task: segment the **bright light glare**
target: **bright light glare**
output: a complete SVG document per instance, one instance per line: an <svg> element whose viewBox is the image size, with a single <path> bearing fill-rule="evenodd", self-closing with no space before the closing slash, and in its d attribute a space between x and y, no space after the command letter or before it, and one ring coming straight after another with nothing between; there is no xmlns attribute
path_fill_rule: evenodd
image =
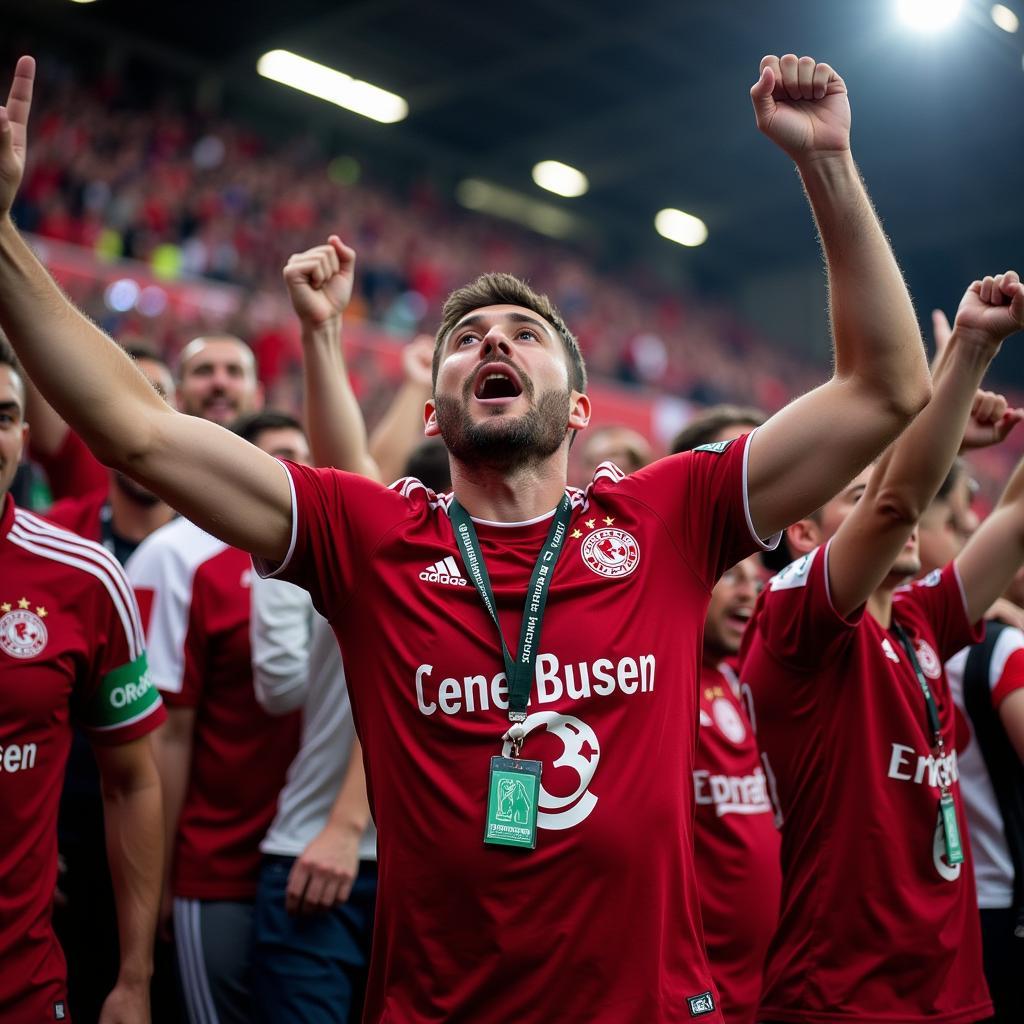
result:
<svg viewBox="0 0 1024 1024"><path fill-rule="evenodd" d="M460 181L456 189L456 200L466 208L517 222L547 236L562 239L571 237L578 232L579 226L576 218L561 208L539 201L493 183L473 178Z"/></svg>
<svg viewBox="0 0 1024 1024"><path fill-rule="evenodd" d="M581 196L587 192L589 185L587 177L577 169L555 160L546 160L536 164L532 171L533 180L538 186L561 196L571 198Z"/></svg>
<svg viewBox="0 0 1024 1024"><path fill-rule="evenodd" d="M941 31L951 25L959 15L962 5L962 0L898 0L897 5L900 16L908 26L918 31L928 33Z"/></svg>
<svg viewBox="0 0 1024 1024"><path fill-rule="evenodd" d="M1019 20L1017 15L1009 8L1001 4L994 4L990 10L991 17L996 26L1008 33L1016 33L1019 28Z"/></svg>
<svg viewBox="0 0 1024 1024"><path fill-rule="evenodd" d="M668 208L660 211L656 216L654 221L656 229L663 237L688 247L695 247L704 243L708 236L708 229L704 222L698 218L681 210Z"/></svg>
<svg viewBox="0 0 1024 1024"><path fill-rule="evenodd" d="M323 65L285 50L273 50L260 57L257 63L257 71L263 76L312 95L379 122L392 123L403 120L408 114L408 104L402 97Z"/></svg>

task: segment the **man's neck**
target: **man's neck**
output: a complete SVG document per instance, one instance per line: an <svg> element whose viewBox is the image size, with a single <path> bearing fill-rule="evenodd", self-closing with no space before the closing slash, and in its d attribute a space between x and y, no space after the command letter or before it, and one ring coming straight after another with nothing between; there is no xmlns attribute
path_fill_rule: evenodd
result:
<svg viewBox="0 0 1024 1024"><path fill-rule="evenodd" d="M885 629L889 629L892 621L892 613L893 597L895 590L907 583L913 577L890 574L876 590L867 601L867 612Z"/></svg>
<svg viewBox="0 0 1024 1024"><path fill-rule="evenodd" d="M459 502L472 517L493 522L508 523L526 522L551 512L562 498L567 482L567 461L563 453L559 452L550 459L512 470L476 465L470 466L453 459L451 463L453 491Z"/></svg>
<svg viewBox="0 0 1024 1024"><path fill-rule="evenodd" d="M157 529L172 520L175 514L173 508L161 501L151 504L143 504L135 501L125 493L114 483L109 490L111 509L111 525L115 534L126 541L139 543Z"/></svg>

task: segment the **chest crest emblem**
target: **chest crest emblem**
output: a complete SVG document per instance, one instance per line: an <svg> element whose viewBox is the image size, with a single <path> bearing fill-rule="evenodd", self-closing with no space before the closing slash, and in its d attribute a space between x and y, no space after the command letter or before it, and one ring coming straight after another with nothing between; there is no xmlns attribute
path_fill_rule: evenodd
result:
<svg viewBox="0 0 1024 1024"><path fill-rule="evenodd" d="M0 605L0 650L15 658L28 659L35 657L45 649L48 639L48 632L43 620L47 613L45 607L37 606L33 611L27 599L23 598L13 604L6 602Z"/></svg>
<svg viewBox="0 0 1024 1024"><path fill-rule="evenodd" d="M580 548L583 561L591 571L601 576L609 578L621 578L629 575L637 568L640 558L640 550L636 539L627 531L609 527L595 530L587 535Z"/></svg>

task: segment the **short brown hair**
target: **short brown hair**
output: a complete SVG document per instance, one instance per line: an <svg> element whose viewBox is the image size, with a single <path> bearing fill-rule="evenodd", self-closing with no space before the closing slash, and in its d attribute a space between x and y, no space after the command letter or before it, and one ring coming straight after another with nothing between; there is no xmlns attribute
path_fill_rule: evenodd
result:
<svg viewBox="0 0 1024 1024"><path fill-rule="evenodd" d="M720 404L711 407L691 420L676 436L671 445L671 453L676 454L690 450L714 440L720 431L731 426L756 428L762 424L766 418L764 413L754 407L745 407L729 404Z"/></svg>
<svg viewBox="0 0 1024 1024"><path fill-rule="evenodd" d="M547 295L535 292L526 282L508 273L486 273L451 293L444 304L441 323L436 334L432 368L433 383L436 387L442 344L455 326L466 314L484 307L498 305L514 305L532 310L552 325L561 339L566 350L571 388L580 393L586 392L587 376L584 361L576 338L570 331L556 308Z"/></svg>

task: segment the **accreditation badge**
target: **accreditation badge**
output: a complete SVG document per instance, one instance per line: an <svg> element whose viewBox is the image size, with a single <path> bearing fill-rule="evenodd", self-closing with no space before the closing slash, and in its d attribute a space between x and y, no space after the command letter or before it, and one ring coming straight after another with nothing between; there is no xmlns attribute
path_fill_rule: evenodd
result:
<svg viewBox="0 0 1024 1024"><path fill-rule="evenodd" d="M536 760L492 756L490 763L488 799L484 840L486 844L532 849L536 848L538 804L542 763Z"/></svg>
<svg viewBox="0 0 1024 1024"><path fill-rule="evenodd" d="M951 866L955 866L964 862L964 856L954 799L951 793L945 791L940 798L940 815L942 823L946 857L947 863Z"/></svg>

